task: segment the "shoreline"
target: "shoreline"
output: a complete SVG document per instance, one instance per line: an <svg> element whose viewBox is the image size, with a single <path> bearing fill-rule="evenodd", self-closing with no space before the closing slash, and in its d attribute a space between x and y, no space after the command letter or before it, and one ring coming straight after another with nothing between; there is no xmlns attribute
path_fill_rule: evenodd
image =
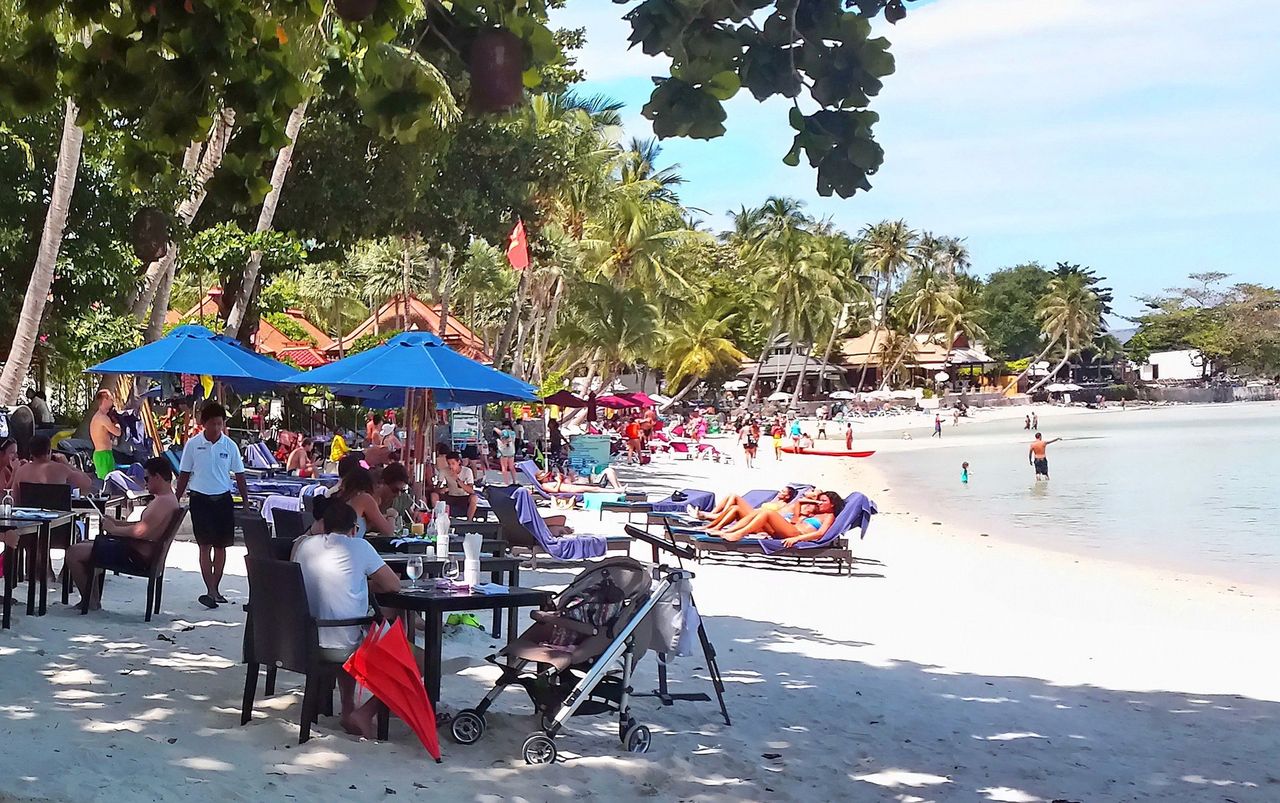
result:
<svg viewBox="0 0 1280 803"><path fill-rule="evenodd" d="M1199 581L1231 593L1244 592L1255 595L1280 597L1280 591L1262 579L1226 575L1172 559L1154 560L1145 555L1101 554L1070 539L1065 530L1048 526L1043 534L1057 540L1034 542L1016 532L1016 528L995 522L985 525L976 525L971 517L949 508L922 488L915 488L891 466L873 457L858 461L869 464L863 468L875 477L875 490L883 499L881 510L894 515L912 516L925 533L937 533L938 521L947 532L975 543L988 541L1006 546L1107 566L1118 571L1128 570ZM913 427L911 440L883 437L883 432L855 441L855 449L859 444L897 459L910 453L933 449L961 449L961 445L947 443L946 434L940 443L927 436L932 432L932 414L928 414L929 423L920 425L925 437L918 437ZM1129 414L1141 410L1148 412L1193 407L1220 407L1224 405L1204 403L1150 406L1123 410L1117 407L1100 410L1074 407L1058 408L1037 405L1032 410L1042 413L1042 425L1087 414L1100 415ZM1022 415L1009 412L1027 408L992 408L1006 413L972 421L962 419L961 429L1019 419ZM1026 439L1008 436L1009 443L1023 443ZM949 419L944 425L944 433L952 430ZM805 459L837 460L841 458L810 457Z"/></svg>

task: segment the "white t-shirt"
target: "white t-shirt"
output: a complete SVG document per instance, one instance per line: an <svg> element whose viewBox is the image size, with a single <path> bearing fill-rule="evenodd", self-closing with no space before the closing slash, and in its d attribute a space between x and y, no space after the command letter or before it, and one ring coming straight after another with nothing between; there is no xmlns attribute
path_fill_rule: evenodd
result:
<svg viewBox="0 0 1280 803"><path fill-rule="evenodd" d="M451 495L466 495L468 492L464 486L469 485L474 485L474 472L468 467L464 466L459 469L456 477L452 476L452 472L446 472L444 476L445 484L447 492Z"/></svg>
<svg viewBox="0 0 1280 803"><path fill-rule="evenodd" d="M216 496L233 491L232 474L243 474L245 469L242 457L235 442L224 433L216 443L210 443L202 431L188 440L184 447L178 471L191 473L187 489L209 496Z"/></svg>
<svg viewBox="0 0 1280 803"><path fill-rule="evenodd" d="M310 613L317 619L347 619L367 616L369 605L367 578L386 565L368 541L339 534L325 534L305 537L295 548L294 559L301 567L306 587ZM324 627L319 629L319 645L325 648L345 649L357 646L362 638L361 627Z"/></svg>

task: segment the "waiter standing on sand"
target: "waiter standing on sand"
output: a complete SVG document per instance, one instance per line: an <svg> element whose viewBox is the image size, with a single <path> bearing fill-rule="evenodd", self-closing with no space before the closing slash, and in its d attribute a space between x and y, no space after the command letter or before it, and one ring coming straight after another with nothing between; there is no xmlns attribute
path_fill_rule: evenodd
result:
<svg viewBox="0 0 1280 803"><path fill-rule="evenodd" d="M214 609L228 601L220 594L219 587L226 561L226 548L234 543L234 505L231 479L233 475L244 506L248 505L248 492L243 461L237 444L224 433L225 411L221 404L210 401L200 411L201 431L189 439L184 446L179 468L179 477L176 494L179 498L190 487L189 508L194 535L199 551L199 562L207 593L199 597L198 601L207 608Z"/></svg>
<svg viewBox="0 0 1280 803"><path fill-rule="evenodd" d="M1036 480L1049 480L1049 473L1047 457L1047 446L1062 439L1060 437L1045 442L1041 433L1037 432L1034 439L1029 448L1029 459L1035 470Z"/></svg>

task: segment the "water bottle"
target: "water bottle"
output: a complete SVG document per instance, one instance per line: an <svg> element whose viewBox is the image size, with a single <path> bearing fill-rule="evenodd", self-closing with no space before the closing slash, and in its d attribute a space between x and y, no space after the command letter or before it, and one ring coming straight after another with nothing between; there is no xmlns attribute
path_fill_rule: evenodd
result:
<svg viewBox="0 0 1280 803"><path fill-rule="evenodd" d="M435 526L436 534L436 556L442 560L447 560L449 555L450 525L447 502L439 501L434 509L432 520Z"/></svg>
<svg viewBox="0 0 1280 803"><path fill-rule="evenodd" d="M11 515L13 510L14 500L10 489L6 489L5 493L2 499L0 499L0 517L7 517Z"/></svg>

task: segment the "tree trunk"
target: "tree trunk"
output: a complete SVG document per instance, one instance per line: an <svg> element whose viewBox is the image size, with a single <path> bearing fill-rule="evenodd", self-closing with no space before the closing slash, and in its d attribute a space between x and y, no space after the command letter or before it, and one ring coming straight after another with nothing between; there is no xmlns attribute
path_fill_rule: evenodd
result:
<svg viewBox="0 0 1280 803"><path fill-rule="evenodd" d="M172 288L176 272L176 261L178 246L174 243L170 243L170 255L173 259L166 259L167 270L161 277L156 290L152 307L149 314L144 331L144 341L148 343L153 342L160 338L163 332L164 321L170 302Z"/></svg>
<svg viewBox="0 0 1280 803"><path fill-rule="evenodd" d="M843 304L836 321L824 352L820 369L822 373L819 380L819 387L822 388L825 381L825 372L826 368L829 364L829 360L838 334L844 327L847 320L848 304Z"/></svg>
<svg viewBox="0 0 1280 803"><path fill-rule="evenodd" d="M791 341L789 354L784 372L779 379L776 387L776 391L781 392L785 392L785 382L788 377L796 355L795 344Z"/></svg>
<svg viewBox="0 0 1280 803"><path fill-rule="evenodd" d="M439 335L443 341L448 330L450 294L449 282L445 281L441 281L438 285L439 321Z"/></svg>
<svg viewBox="0 0 1280 803"><path fill-rule="evenodd" d="M289 141L278 152L271 178L271 188L262 205L255 232L261 234L271 230L283 185L292 161L292 154L301 128L304 123L308 102L305 98L291 113L286 124L286 135ZM240 292L231 307L225 333L234 339L242 339L245 318L256 291L261 267L262 251L256 250L250 253Z"/></svg>
<svg viewBox="0 0 1280 803"><path fill-rule="evenodd" d="M761 369L781 328L781 320L775 316L769 335L763 348L745 395L745 403L750 404L753 395L757 387Z"/></svg>
<svg viewBox="0 0 1280 803"><path fill-rule="evenodd" d="M505 324L493 354L494 366L500 368L504 362L513 339L528 282L528 277L531 267L526 267L521 274L513 299L511 313Z"/></svg>
<svg viewBox="0 0 1280 803"><path fill-rule="evenodd" d="M807 372L809 357L813 345L812 341L809 341L802 356L803 360L796 385L796 389L789 404L789 407L794 407L796 403L802 400L804 388L804 382Z"/></svg>
<svg viewBox="0 0 1280 803"><path fill-rule="evenodd" d="M702 377L691 377L691 381L666 403L659 407L659 412L664 411L675 404L685 396L692 390L700 384Z"/></svg>
<svg viewBox="0 0 1280 803"><path fill-rule="evenodd" d="M403 244L403 251L401 281L401 296L402 305L400 309L400 329L405 332L408 328L409 279L411 264L409 245L409 239L406 235Z"/></svg>
<svg viewBox="0 0 1280 803"><path fill-rule="evenodd" d="M189 227L207 194L205 186L221 162L230 138L234 120L234 111L225 108L218 116L201 153L199 149L199 143L192 143L184 156L184 170L192 180L192 189L188 196L180 202L175 212L175 223ZM171 244L167 256L149 266L144 278L131 302L131 314L141 322L146 320L148 310L164 277L175 270L177 248Z"/></svg>
<svg viewBox="0 0 1280 803"><path fill-rule="evenodd" d="M84 132L75 123L79 108L69 98L66 104L59 152L49 204L33 271L30 277L17 327L0 380L0 404L9 405L15 404L29 368L55 271L73 192L76 182Z"/></svg>
<svg viewBox="0 0 1280 803"><path fill-rule="evenodd" d="M584 398L590 395L592 391L592 383L596 375L597 363L594 350L588 359L587 368L587 372L582 393Z"/></svg>
<svg viewBox="0 0 1280 803"><path fill-rule="evenodd" d="M552 296L535 356L535 366L534 371L540 382L544 379L544 367L546 354L551 336L558 322L558 313L560 301L561 291L563 285L561 277L557 277L552 287Z"/></svg>
<svg viewBox="0 0 1280 803"><path fill-rule="evenodd" d="M871 361L875 359L875 348L883 322L887 316L887 308L892 286L892 277L889 278L884 297L879 299L879 292L882 277L877 273L875 290L876 302L875 317L872 339L867 356L862 366L859 377L857 390L860 392L865 380L866 371Z"/></svg>
<svg viewBox="0 0 1280 803"><path fill-rule="evenodd" d="M1014 387L1025 377L1036 364L1041 361L1044 357L1056 343L1056 339L1051 339L1047 344L1040 354L1030 361L1027 366L1015 379Z"/></svg>
<svg viewBox="0 0 1280 803"><path fill-rule="evenodd" d="M1033 393L1055 376L1069 360L1072 354L1071 342L1068 334L1065 339L1064 352L1063 358L1054 369L1028 390L1028 394Z"/></svg>
<svg viewBox="0 0 1280 803"><path fill-rule="evenodd" d="M528 329L528 322L521 316L518 324L516 341L513 354L513 371L515 376L523 380L526 376L526 366L524 358L524 349L526 337Z"/></svg>

